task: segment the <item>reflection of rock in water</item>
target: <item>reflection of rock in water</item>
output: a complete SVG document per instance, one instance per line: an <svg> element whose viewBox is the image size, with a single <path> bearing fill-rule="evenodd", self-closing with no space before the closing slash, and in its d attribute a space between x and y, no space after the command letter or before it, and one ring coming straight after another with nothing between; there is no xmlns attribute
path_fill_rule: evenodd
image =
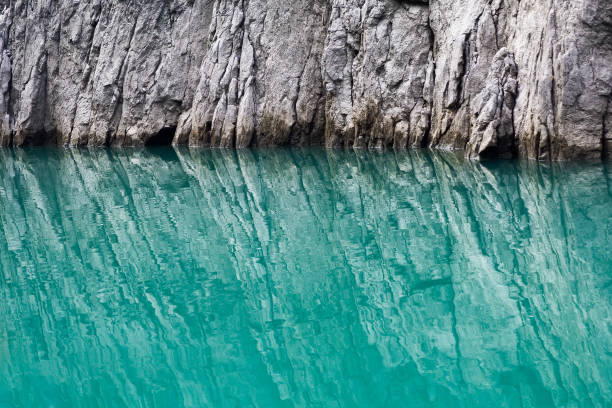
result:
<svg viewBox="0 0 612 408"><path fill-rule="evenodd" d="M0 242L0 312L5 323L0 339L0 400L20 400L28 390L30 406L69 401L78 406L82 396L101 399L104 406L135 405L146 394L160 405L181 400L185 405L276 405L287 399L298 405L405 405L408 397L416 405L487 405L496 400L501 406L602 405L612 397L611 378L609 240L612 216L608 175L601 165L546 166L508 162L485 165L464 161L453 155L434 155L418 151L396 155L309 150L265 151L60 151L0 151L0 199L2 203ZM33 374L49 384L47 392L35 392L29 379Z"/></svg>
<svg viewBox="0 0 612 408"><path fill-rule="evenodd" d="M575 304L581 290L592 291L600 285L589 279L576 280L576 273L597 274L584 258L594 256L579 250L579 245L561 241L562 237L589 236L580 228L607 233L598 223L602 215L609 215L611 209L587 203L593 199L591 189L605 197L607 192L596 189L602 184L602 174L588 169L576 174L562 169L520 168L518 177L510 162L495 170L458 162L451 156L433 156L432 160L418 163L419 172L425 167L436 176L436 185L426 186L430 176L422 180L415 167L397 165L406 171L398 179L406 183L362 194L375 200L355 210L366 215L366 224L397 215L397 210L388 204L401 201L379 193L397 191L397 197L431 197L433 203L444 203L443 208L428 208L423 217L422 208L412 209L400 218L414 220L414 224L391 231L377 227L374 247L382 248L382 266L367 269L362 291L368 298L362 314L371 337L379 346L386 363L393 365L414 361L421 372L436 375L440 383L448 382L449 390L462 380L468 383L467 391L487 389L504 394L508 398L522 398L542 404L554 401L559 404L580 400L582 395L604 391L596 388L611 373L597 363L605 347L598 352L583 321L584 305ZM540 170L549 178L580 177L581 207L559 207L573 201L575 191L558 191L561 187L529 180ZM440 248L431 253L417 245L424 242L415 233L421 225L440 237ZM405 274L395 267L407 255L413 264ZM601 294L592 302L609 308ZM363 178L356 181L361 187L374 185ZM593 248L598 256L605 256L607 248ZM607 310L599 310L600 324L606 319ZM436 261L434 257L449 257L448 263ZM583 211L593 214L590 221L581 215ZM597 338L609 342L605 334ZM604 323L599 330L608 332ZM396 248L403 241L407 247Z"/></svg>

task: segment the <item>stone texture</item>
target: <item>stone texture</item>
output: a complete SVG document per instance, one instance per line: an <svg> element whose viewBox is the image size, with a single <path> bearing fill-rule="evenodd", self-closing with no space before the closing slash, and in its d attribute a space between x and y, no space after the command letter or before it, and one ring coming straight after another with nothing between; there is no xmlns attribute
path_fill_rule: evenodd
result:
<svg viewBox="0 0 612 408"><path fill-rule="evenodd" d="M324 128L324 104L320 63L328 13L327 2L319 0L300 0L293 2L266 0L223 0L216 3L210 31L210 47L203 61L193 106L181 118L176 142L200 146L241 147L259 145L307 144L321 142Z"/></svg>
<svg viewBox="0 0 612 408"><path fill-rule="evenodd" d="M18 1L0 0L0 144L6 147L48 143L75 146L170 144L221 147L324 144L330 147L372 148L434 147L444 149L464 149L469 157L518 156L547 160L605 157L612 147L612 4L607 0L564 1L560 0L461 0L298 0L291 2L276 0L83 0L40 0Z"/></svg>
<svg viewBox="0 0 612 408"><path fill-rule="evenodd" d="M429 121L429 109L428 96L425 92L432 40L428 22L428 9L425 4L380 0L360 0L344 1L338 0L333 3L330 25L324 56L323 68L327 97L326 145L331 146L370 147L393 147L421 146L425 138Z"/></svg>
<svg viewBox="0 0 612 408"><path fill-rule="evenodd" d="M430 20L435 39L436 77L432 111L432 131L431 146L447 148L462 148L473 143L472 134L480 124L472 120L481 107L473 100L483 91L483 87L491 87L499 61L497 51L506 48L513 54L517 69L517 90L515 106L511 111L514 126L512 138L507 138L505 145L495 147L503 152L510 150L521 156L543 159L596 158L605 154L605 141L610 139L610 127L606 125L612 92L612 3L606 0L587 0L572 2L553 0L502 1L498 0L457 1L452 0L431 0Z"/></svg>
<svg viewBox="0 0 612 408"><path fill-rule="evenodd" d="M175 126L181 112L193 102L193 84L198 81L200 64L207 47L208 23L212 13L212 4L208 1L99 1L44 0L10 2L3 15L8 21L8 30L0 30L3 43L7 44L12 63L8 109L2 114L11 116L12 133L2 132L3 144L25 145L51 142L69 145L127 145L142 144L155 139L161 130Z"/></svg>

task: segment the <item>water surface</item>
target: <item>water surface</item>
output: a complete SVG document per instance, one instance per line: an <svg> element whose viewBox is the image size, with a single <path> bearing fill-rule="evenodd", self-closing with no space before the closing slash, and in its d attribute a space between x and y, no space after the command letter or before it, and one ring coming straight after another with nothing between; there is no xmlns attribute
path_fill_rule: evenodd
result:
<svg viewBox="0 0 612 408"><path fill-rule="evenodd" d="M612 179L608 164L542 164L506 161L477 163L451 156L424 152L376 153L311 150L208 151L194 150L80 150L36 149L0 151L0 407L610 407L612 398Z"/></svg>

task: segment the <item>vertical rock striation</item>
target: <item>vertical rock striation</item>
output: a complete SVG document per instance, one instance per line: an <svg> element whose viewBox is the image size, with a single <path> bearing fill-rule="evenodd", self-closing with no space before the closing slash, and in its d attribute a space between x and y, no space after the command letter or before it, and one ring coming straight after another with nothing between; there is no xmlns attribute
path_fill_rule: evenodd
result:
<svg viewBox="0 0 612 408"><path fill-rule="evenodd" d="M432 40L428 22L428 9L423 2L408 2L376 0L361 0L345 1L335 0L333 4L323 63L323 70L327 95L326 118L326 145L331 146L366 147L394 147L421 146L425 141L429 120L429 97L426 86Z"/></svg>
<svg viewBox="0 0 612 408"><path fill-rule="evenodd" d="M157 140L164 129L175 127L180 114L193 100L193 84L199 77L199 69L207 44L208 22L212 13L212 4L209 0L164 2L134 1L43 1L16 1L6 5L0 27L7 26L0 34L11 55L11 74L9 80L9 101L3 114L10 116L11 131L2 133L3 144L25 145L53 142L65 145L135 145Z"/></svg>
<svg viewBox="0 0 612 408"><path fill-rule="evenodd" d="M324 125L324 105L320 64L326 30L327 4L321 0L301 0L294 2L263 0L224 0L216 2L210 29L210 47L202 63L193 106L181 116L176 142L199 146L244 147L252 144L263 145L308 144L321 141Z"/></svg>
<svg viewBox="0 0 612 408"><path fill-rule="evenodd" d="M15 146L49 143L74 146L173 144L221 147L324 144L330 147L375 148L434 147L444 149L464 149L469 157L518 156L547 160L605 157L612 146L612 5L606 0L563 1L439 0L214 0L130 1L4 0L0 2L0 145Z"/></svg>
<svg viewBox="0 0 612 408"><path fill-rule="evenodd" d="M432 111L432 146L447 148L462 148L466 145L471 154L493 149L505 153L510 151L521 156L542 159L594 158L604 156L610 139L608 112L612 93L612 3L605 0L588 0L577 2L554 0L540 1L536 0L518 1L485 0L471 1L432 0L430 20L435 39L436 77ZM504 50L507 68L516 64L516 72L509 73L517 80L515 92L513 79L500 72L499 51ZM482 129L487 121L494 126L489 128L488 148L483 143ZM483 98L491 98L483 119Z"/></svg>

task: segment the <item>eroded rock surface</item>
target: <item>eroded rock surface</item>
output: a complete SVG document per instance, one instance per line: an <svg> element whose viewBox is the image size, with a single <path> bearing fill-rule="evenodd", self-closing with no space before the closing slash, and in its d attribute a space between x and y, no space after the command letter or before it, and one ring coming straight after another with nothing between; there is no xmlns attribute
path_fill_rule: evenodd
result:
<svg viewBox="0 0 612 408"><path fill-rule="evenodd" d="M472 120L481 107L473 100L495 84L488 82L496 76L498 51L505 48L513 54L517 69L517 90L511 111L514 130L504 145L496 148L503 152L509 149L522 156L543 159L566 159L580 157L600 157L606 154L606 147L612 137L608 112L612 93L612 3L606 0L586 0L577 2L528 0L524 1L480 0L473 1L431 0L430 20L435 39L436 77L433 101L430 145L447 148L461 148L470 144L473 134L482 123ZM502 116L495 134L508 132Z"/></svg>
<svg viewBox="0 0 612 408"><path fill-rule="evenodd" d="M15 146L49 143L73 146L173 144L221 147L324 144L330 147L379 148L435 147L445 149L465 149L469 157L520 156L547 160L606 157L612 146L612 4L607 0L564 1L560 0L462 0L299 0L288 2L277 0L105 0L44 0L0 1L0 145Z"/></svg>
<svg viewBox="0 0 612 408"><path fill-rule="evenodd" d="M395 147L420 146L424 144L429 122L429 97L426 85L431 78L427 76L431 61L432 38L428 23L429 9L418 2L378 1L359 0L347 1L336 0L333 5L324 57L323 70L327 96L327 123L326 142L328 146L373 147Z"/></svg>

